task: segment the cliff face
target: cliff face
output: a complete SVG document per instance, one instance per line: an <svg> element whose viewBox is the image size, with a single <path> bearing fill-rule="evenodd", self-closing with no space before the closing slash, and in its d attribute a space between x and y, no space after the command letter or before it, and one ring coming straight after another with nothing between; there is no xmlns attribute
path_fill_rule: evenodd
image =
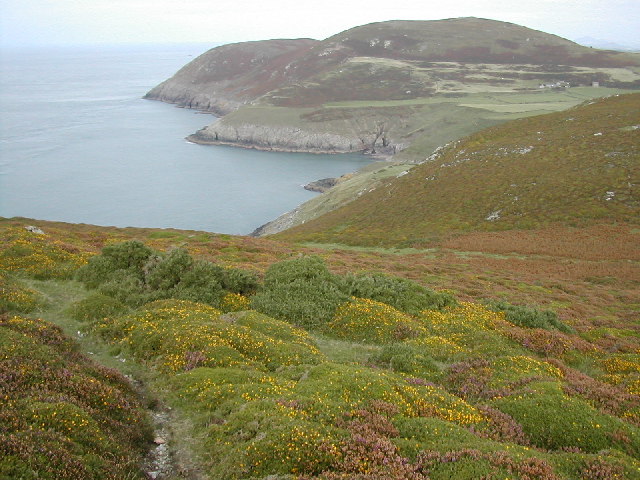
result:
<svg viewBox="0 0 640 480"><path fill-rule="evenodd" d="M206 144L231 145L262 150L321 153L350 153L363 151L362 143L357 137L324 132L315 132L292 126L280 126L252 124L229 125L221 120L204 128L187 138L194 143Z"/></svg>

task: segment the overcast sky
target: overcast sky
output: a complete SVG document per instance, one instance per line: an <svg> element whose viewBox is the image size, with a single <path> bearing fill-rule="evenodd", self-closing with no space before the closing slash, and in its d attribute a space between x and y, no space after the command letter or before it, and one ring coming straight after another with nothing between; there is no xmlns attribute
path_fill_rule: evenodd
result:
<svg viewBox="0 0 640 480"><path fill-rule="evenodd" d="M205 42L212 44L262 39L307 37L322 39L351 27L377 21L397 19L412 19L425 20L471 16L507 21L575 40L589 37L626 46L640 48L640 0L368 0L57 0L0 0L0 43L5 46L22 45Z"/></svg>

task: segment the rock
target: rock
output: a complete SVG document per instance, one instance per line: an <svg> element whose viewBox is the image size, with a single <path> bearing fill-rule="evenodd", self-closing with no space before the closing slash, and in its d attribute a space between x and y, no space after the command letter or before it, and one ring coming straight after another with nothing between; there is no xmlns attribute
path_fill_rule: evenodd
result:
<svg viewBox="0 0 640 480"><path fill-rule="evenodd" d="M163 438L159 436L154 439L154 443L158 445L165 444L166 442L167 441Z"/></svg>
<svg viewBox="0 0 640 480"><path fill-rule="evenodd" d="M29 231L29 232L41 235L44 235L45 233L43 230L38 227L34 226L24 226L25 230Z"/></svg>
<svg viewBox="0 0 640 480"><path fill-rule="evenodd" d="M324 178L326 179L321 179L310 183L304 186L306 190L318 192L322 193L329 189L337 184L338 180L337 178Z"/></svg>
<svg viewBox="0 0 640 480"><path fill-rule="evenodd" d="M264 125L244 123L237 125L228 123L225 118L210 125L187 137L188 141L199 144L228 145L270 151L322 153L356 153L362 151L361 143L357 136L335 133L311 131L298 126L274 125Z"/></svg>

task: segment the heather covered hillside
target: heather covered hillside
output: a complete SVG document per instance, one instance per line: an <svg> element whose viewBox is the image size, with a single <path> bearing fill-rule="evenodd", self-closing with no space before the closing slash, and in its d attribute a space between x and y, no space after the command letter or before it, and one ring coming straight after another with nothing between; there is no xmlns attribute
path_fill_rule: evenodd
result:
<svg viewBox="0 0 640 480"><path fill-rule="evenodd" d="M279 238L298 241L360 245L414 246L425 245L465 232L498 232L516 229L534 229L554 226L583 227L600 223L629 222L635 224L640 217L640 154L639 150L640 94L628 94L592 101L563 112L517 120L484 130L440 149L425 162L403 174L389 179L381 186L341 208L279 234Z"/></svg>
<svg viewBox="0 0 640 480"><path fill-rule="evenodd" d="M268 240L175 230L118 229L37 221L41 231L24 228L37 222L25 219L0 220L0 296L2 348L0 475L10 478L106 478L317 479L468 479L472 478L557 479L640 478L639 365L640 338L637 324L638 258L626 261L626 270L615 271L616 256L602 249L598 255L584 255L594 272L612 267L608 277L582 279L584 265L564 263L562 272L526 270L525 265L549 268L541 255L521 256L520 263L487 254L479 264L459 250L321 250ZM87 361L82 352L127 374L125 378ZM169 452L165 461L158 461L158 451Z"/></svg>

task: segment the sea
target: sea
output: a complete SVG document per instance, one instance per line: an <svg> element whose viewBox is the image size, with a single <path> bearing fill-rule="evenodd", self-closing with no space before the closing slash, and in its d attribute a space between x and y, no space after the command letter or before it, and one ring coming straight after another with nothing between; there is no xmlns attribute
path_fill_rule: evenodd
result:
<svg viewBox="0 0 640 480"><path fill-rule="evenodd" d="M3 49L0 54L0 217L22 216L37 219L122 227L126 226L188 229L231 234L245 234L317 195L302 188L306 183L355 171L371 161L362 155L328 155L268 152L231 147L198 145L187 142L185 137L217 119L211 115L141 98L146 92L213 45L184 44L178 45L110 46Z"/></svg>

